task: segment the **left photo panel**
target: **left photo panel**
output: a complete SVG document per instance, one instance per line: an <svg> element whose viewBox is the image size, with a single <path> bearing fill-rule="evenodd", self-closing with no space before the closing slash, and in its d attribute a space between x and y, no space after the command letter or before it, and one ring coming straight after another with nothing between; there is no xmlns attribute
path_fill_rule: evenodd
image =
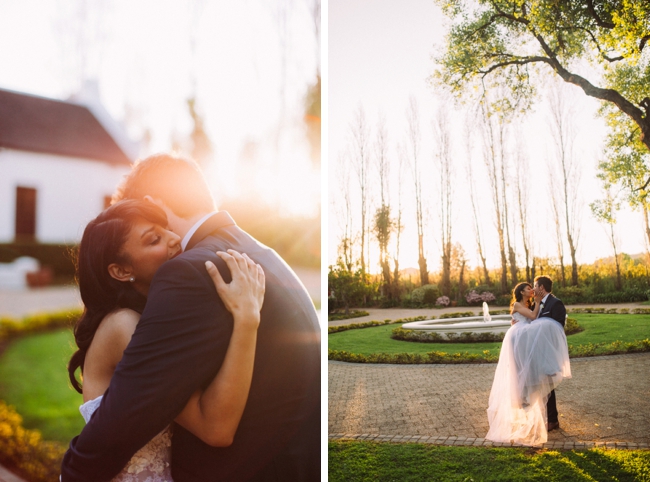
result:
<svg viewBox="0 0 650 482"><path fill-rule="evenodd" d="M197 0L177 3L73 0L32 3L0 2L0 158L0 425L0 481L100 481L161 482L243 480L312 481L321 479L321 199L321 0L229 3Z"/></svg>

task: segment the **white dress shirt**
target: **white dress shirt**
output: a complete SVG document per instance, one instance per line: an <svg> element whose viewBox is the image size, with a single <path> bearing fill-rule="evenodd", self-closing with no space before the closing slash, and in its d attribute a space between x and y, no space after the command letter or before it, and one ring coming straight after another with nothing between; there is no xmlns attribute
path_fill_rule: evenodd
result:
<svg viewBox="0 0 650 482"><path fill-rule="evenodd" d="M214 211L206 215L196 222L183 238L181 242L181 246L183 251L185 251L188 244L190 240L194 234L201 226L205 221L218 211Z"/></svg>
<svg viewBox="0 0 650 482"><path fill-rule="evenodd" d="M540 307L539 311L538 312L537 318L539 318L542 312L542 308L543 308L541 305L545 304L546 301L550 293L547 293L540 302Z"/></svg>

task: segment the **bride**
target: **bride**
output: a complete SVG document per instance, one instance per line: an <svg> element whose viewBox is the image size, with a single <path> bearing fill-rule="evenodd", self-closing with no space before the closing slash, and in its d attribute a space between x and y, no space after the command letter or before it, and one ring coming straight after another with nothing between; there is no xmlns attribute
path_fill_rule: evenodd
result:
<svg viewBox="0 0 650 482"><path fill-rule="evenodd" d="M166 261L182 253L179 236L165 229L167 222L164 212L153 204L144 201L126 200L109 207L86 226L80 245L78 264L78 282L85 310L74 330L75 340L79 349L73 355L68 366L70 380L74 388L83 394L84 403L79 409L88 424L97 409L135 329L145 304L149 286L158 268ZM209 445L225 447L231 444L246 404L252 376L258 327L265 288L265 277L261 267L244 254L217 252L231 271L232 281L226 285L215 265L207 261L206 266L222 301L233 316L233 332L223 364L211 383L201 391L195 392L175 421ZM172 482L170 463L172 425L168 426L135 454L124 469L112 480L127 482ZM75 372L80 367L84 386L76 379ZM152 410L166 400L150 400Z"/></svg>
<svg viewBox="0 0 650 482"><path fill-rule="evenodd" d="M485 438L496 442L515 443L526 445L539 445L547 442L546 405L551 392L565 378L570 378L571 374L567 343L563 326L554 319L545 317L537 318L539 312L542 296L534 292L530 283L520 283L514 288L511 303L511 312L514 324L505 334L489 399L488 418L490 428ZM534 297L535 302L534 309L531 301Z"/></svg>

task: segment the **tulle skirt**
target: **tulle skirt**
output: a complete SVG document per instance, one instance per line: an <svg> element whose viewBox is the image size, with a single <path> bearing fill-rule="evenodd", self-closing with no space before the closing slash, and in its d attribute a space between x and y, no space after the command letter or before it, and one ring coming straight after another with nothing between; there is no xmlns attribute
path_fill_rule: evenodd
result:
<svg viewBox="0 0 650 482"><path fill-rule="evenodd" d="M488 440L508 443L512 442L527 445L539 445L547 442L547 432L545 423L547 419L546 406L551 391L557 387L564 378L571 378L571 373L567 342L562 325L550 318L540 318L531 322L518 322L506 332L503 342L490 395L487 413L490 428L486 436Z"/></svg>

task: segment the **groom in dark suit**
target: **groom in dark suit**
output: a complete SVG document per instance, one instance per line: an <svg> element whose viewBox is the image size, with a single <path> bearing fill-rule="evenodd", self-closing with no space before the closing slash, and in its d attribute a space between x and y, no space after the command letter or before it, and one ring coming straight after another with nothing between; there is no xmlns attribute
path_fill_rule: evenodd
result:
<svg viewBox="0 0 650 482"><path fill-rule="evenodd" d="M288 265L271 249L258 242L238 227L227 212L216 212L210 192L196 163L168 155L156 155L139 162L118 190L113 199L144 199L156 204L166 212L170 229L181 236L184 253L161 266L153 279L140 321L99 407L80 435L72 440L62 465L62 482L83 481L108 481L118 474L137 451L175 419L194 391L207 386L219 370L232 334L233 318L218 297L204 263L211 259L227 282L231 280L228 268L214 252L232 249L247 254L265 270L266 289L258 335L253 377L246 407L232 445L222 448L208 446L178 424L173 427L172 454L172 474L175 482L202 481L311 481L320 479L320 331L316 311L305 289Z"/></svg>
<svg viewBox="0 0 650 482"><path fill-rule="evenodd" d="M552 294L552 289L553 283L550 277L544 276L537 276L534 280L534 289L536 293L542 297L538 317L549 317L554 319L564 327L567 314L563 302ZM548 431L556 429L560 427L556 402L555 390L552 390L547 403L547 411Z"/></svg>

